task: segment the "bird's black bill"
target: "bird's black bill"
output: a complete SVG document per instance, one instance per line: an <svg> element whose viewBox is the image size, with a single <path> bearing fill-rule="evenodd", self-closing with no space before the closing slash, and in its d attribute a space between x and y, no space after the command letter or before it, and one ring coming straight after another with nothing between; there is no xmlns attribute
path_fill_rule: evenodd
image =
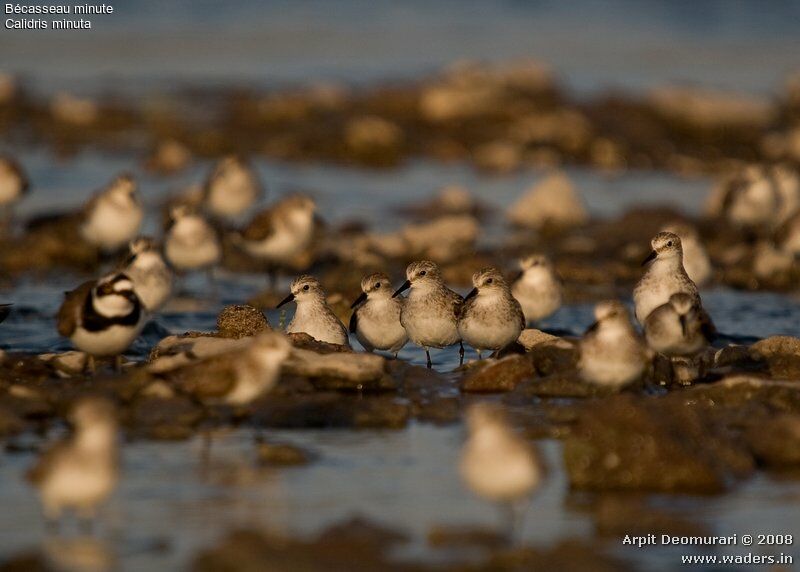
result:
<svg viewBox="0 0 800 572"><path fill-rule="evenodd" d="M510 283L514 283L516 282L523 276L524 272L520 270L521 271L517 271L511 278Z"/></svg>
<svg viewBox="0 0 800 572"><path fill-rule="evenodd" d="M290 294L281 301L275 308L279 308L284 305L294 300L294 294Z"/></svg>
<svg viewBox="0 0 800 572"><path fill-rule="evenodd" d="M473 288L466 296L464 299L465 301L470 299L471 298L475 297L478 293L478 289L477 288Z"/></svg>
<svg viewBox="0 0 800 572"><path fill-rule="evenodd" d="M657 252L654 250L649 253L649 255L642 261L641 265L643 266L647 264L653 260L657 257Z"/></svg>
<svg viewBox="0 0 800 572"><path fill-rule="evenodd" d="M411 286L411 282L407 279L394 293L392 296L393 298L396 297Z"/></svg>
<svg viewBox="0 0 800 572"><path fill-rule="evenodd" d="M594 321L589 327L586 331L585 334L587 334L591 333L595 331L599 328L599 321Z"/></svg>
<svg viewBox="0 0 800 572"><path fill-rule="evenodd" d="M679 318L682 330L682 336L685 338L687 334L687 327L686 316L681 314L680 318Z"/></svg>
<svg viewBox="0 0 800 572"><path fill-rule="evenodd" d="M363 293L351 304L350 308L353 309L355 308L362 303L367 299L367 293Z"/></svg>

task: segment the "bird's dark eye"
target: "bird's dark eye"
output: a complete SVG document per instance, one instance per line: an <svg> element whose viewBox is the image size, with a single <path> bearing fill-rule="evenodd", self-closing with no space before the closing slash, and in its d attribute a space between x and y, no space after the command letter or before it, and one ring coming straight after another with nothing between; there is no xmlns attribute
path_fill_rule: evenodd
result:
<svg viewBox="0 0 800 572"><path fill-rule="evenodd" d="M493 279L491 278L490 278L486 280L486 283L489 284L493 283Z"/></svg>
<svg viewBox="0 0 800 572"><path fill-rule="evenodd" d="M381 287L381 283L379 282L375 284L375 288L378 289Z"/></svg>
<svg viewBox="0 0 800 572"><path fill-rule="evenodd" d="M426 274L426 270L425 272L424 270L419 273L420 276L425 276Z"/></svg>
<svg viewBox="0 0 800 572"><path fill-rule="evenodd" d="M673 243L672 241L668 241L667 244L668 247L670 247L674 244Z"/></svg>
<svg viewBox="0 0 800 572"><path fill-rule="evenodd" d="M303 290L308 291L309 289L309 285L305 285L303 288Z"/></svg>

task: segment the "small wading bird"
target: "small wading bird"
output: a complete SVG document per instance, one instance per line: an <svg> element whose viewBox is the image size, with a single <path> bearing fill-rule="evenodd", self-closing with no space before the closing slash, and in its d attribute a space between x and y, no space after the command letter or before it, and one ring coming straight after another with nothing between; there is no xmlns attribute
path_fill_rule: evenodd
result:
<svg viewBox="0 0 800 572"><path fill-rule="evenodd" d="M407 342L408 336L400 321L400 314L404 298L392 296L391 281L385 273L378 272L364 277L361 282L362 294L350 305L353 310L349 326L349 332L354 334L366 351L371 352L377 349L391 352L396 358L398 353Z"/></svg>
<svg viewBox="0 0 800 572"><path fill-rule="evenodd" d="M683 253L681 240L678 235L668 232L659 232L651 241L652 251L642 263L649 266L643 276L635 286L633 294L636 318L642 324L654 309L668 302L670 297L676 293L684 293L690 296L693 301L701 301L697 287L687 274L683 264Z"/></svg>
<svg viewBox="0 0 800 572"><path fill-rule="evenodd" d="M115 273L97 280L87 281L74 290L67 293L58 314L57 327L59 334L70 339L78 349L88 354L88 368L91 373L95 373L95 357L114 357L117 371L121 370L121 355L139 335L146 321L146 313L134 289L134 284L128 276L122 273Z"/></svg>
<svg viewBox="0 0 800 572"><path fill-rule="evenodd" d="M134 289L145 309L150 313L154 313L161 309L170 297L172 290L172 272L164 260L158 247L154 240L149 237L139 237L130 243L130 254L121 272L129 276L134 285Z"/></svg>
<svg viewBox="0 0 800 572"><path fill-rule="evenodd" d="M171 221L166 234L164 247L165 255L170 264L179 272L189 272L201 270L207 270L210 283L213 269L220 261L222 254L222 248L216 232L209 222L201 215L192 211L192 208L186 205L177 205L170 212Z"/></svg>
<svg viewBox="0 0 800 572"><path fill-rule="evenodd" d="M11 219L13 206L27 194L30 188L29 181L24 171L19 163L12 158L0 156L0 215L5 226L7 226Z"/></svg>
<svg viewBox="0 0 800 572"><path fill-rule="evenodd" d="M508 540L512 543L519 531L523 515L532 494L541 484L545 476L545 469L536 449L516 434L507 421L501 408L495 404L480 403L470 407L466 416L469 436L463 448L460 463L460 473L467 486L477 495L498 504L506 515Z"/></svg>
<svg viewBox="0 0 800 572"><path fill-rule="evenodd" d="M73 510L90 525L96 516L99 505L107 499L115 487L118 477L117 444L117 422L113 405L105 399L92 397L82 399L71 409L70 420L74 428L73 434L46 451L27 474L28 481L37 488L48 524L57 528L64 510Z"/></svg>
<svg viewBox="0 0 800 572"><path fill-rule="evenodd" d="M501 273L496 268L485 268L473 274L472 280L474 289L465 297L458 322L458 332L462 339L476 350L479 360L483 350L499 350L516 341L525 326L525 318L520 304L511 294L510 290Z"/></svg>
<svg viewBox="0 0 800 572"><path fill-rule="evenodd" d="M226 352L165 372L156 372L166 377L183 391L207 403L219 403L235 406L246 406L259 397L269 392L278 381L283 363L290 353L291 345L286 336L278 332L266 331L260 333L240 349Z"/></svg>
<svg viewBox="0 0 800 572"><path fill-rule="evenodd" d="M219 160L208 177L203 189L203 202L208 213L215 218L229 221L235 219L243 214L262 198L264 193L263 188L253 168L245 161L239 157L231 155Z"/></svg>
<svg viewBox="0 0 800 572"><path fill-rule="evenodd" d="M115 178L108 186L93 197L84 208L82 214L81 233L85 240L102 251L108 253L117 251L135 238L138 234L143 218L143 211L138 199L136 191L136 184L132 176L124 174Z"/></svg>
<svg viewBox="0 0 800 572"><path fill-rule="evenodd" d="M587 331L579 342L580 355L578 368L581 378L590 383L613 389L620 389L641 378L651 361L652 357L648 348L632 324L628 310L621 302L612 300L598 303L595 308L595 322Z"/></svg>
<svg viewBox="0 0 800 572"><path fill-rule="evenodd" d="M425 350L428 368L432 367L429 348L444 348L459 343L460 361L463 365L464 350L458 330L458 319L464 299L444 284L439 268L434 262L424 260L409 264L406 270L407 280L394 292L393 297L399 296L404 290L411 289L403 304L400 318L410 340Z"/></svg>
<svg viewBox="0 0 800 572"><path fill-rule="evenodd" d="M308 275L302 275L293 281L290 288L290 294L277 305L277 309L293 300L296 304L296 311L286 330L287 333L306 333L318 341L334 344L349 346L347 329L328 305L322 288L318 280Z"/></svg>
<svg viewBox="0 0 800 572"><path fill-rule="evenodd" d="M259 213L247 224L242 232L233 235L233 241L251 256L267 265L270 277L270 286L275 289L278 273L281 269L296 265L300 257L304 255L311 245L315 229L315 203L311 198L300 195L293 195L283 199L271 207Z"/></svg>
<svg viewBox="0 0 800 572"><path fill-rule="evenodd" d="M647 318L644 325L646 339L650 348L670 359L671 373L674 378L676 364L684 360L691 360L706 349L716 336L716 332L706 313L695 299L683 292L672 295L667 303L655 309Z"/></svg>
<svg viewBox="0 0 800 572"><path fill-rule="evenodd" d="M511 292L521 305L527 324L533 324L548 317L557 311L562 303L562 282L550 260L542 254L533 254L520 260L520 273L512 282Z"/></svg>

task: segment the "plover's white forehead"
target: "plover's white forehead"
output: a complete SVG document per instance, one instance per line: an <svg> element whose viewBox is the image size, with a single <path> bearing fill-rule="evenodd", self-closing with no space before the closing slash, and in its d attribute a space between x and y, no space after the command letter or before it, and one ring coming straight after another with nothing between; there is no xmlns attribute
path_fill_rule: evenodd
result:
<svg viewBox="0 0 800 572"><path fill-rule="evenodd" d="M97 289L100 295L107 295L117 293L128 292L134 289L133 283L127 275L122 273L117 273L102 278L98 283L98 287Z"/></svg>

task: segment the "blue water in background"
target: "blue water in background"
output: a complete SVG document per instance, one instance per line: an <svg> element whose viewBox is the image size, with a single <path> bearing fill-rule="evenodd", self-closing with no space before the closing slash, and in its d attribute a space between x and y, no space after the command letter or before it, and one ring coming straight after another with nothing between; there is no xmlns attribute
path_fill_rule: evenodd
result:
<svg viewBox="0 0 800 572"><path fill-rule="evenodd" d="M689 82L759 93L771 92L780 85L786 73L800 66L800 41L797 34L800 3L792 1L672 0L638 2L633 0L525 1L442 0L438 2L377 0L309 1L285 0L176 0L126 0L113 3L115 14L94 16L92 31L0 31L0 69L21 72L46 89L67 88L76 91L114 89L131 93L158 85L172 87L178 82L191 81L208 84L234 81L265 86L331 78L354 83L417 76L463 58L487 60L533 57L550 64L569 85L581 92L616 87L639 89L666 82Z"/></svg>

